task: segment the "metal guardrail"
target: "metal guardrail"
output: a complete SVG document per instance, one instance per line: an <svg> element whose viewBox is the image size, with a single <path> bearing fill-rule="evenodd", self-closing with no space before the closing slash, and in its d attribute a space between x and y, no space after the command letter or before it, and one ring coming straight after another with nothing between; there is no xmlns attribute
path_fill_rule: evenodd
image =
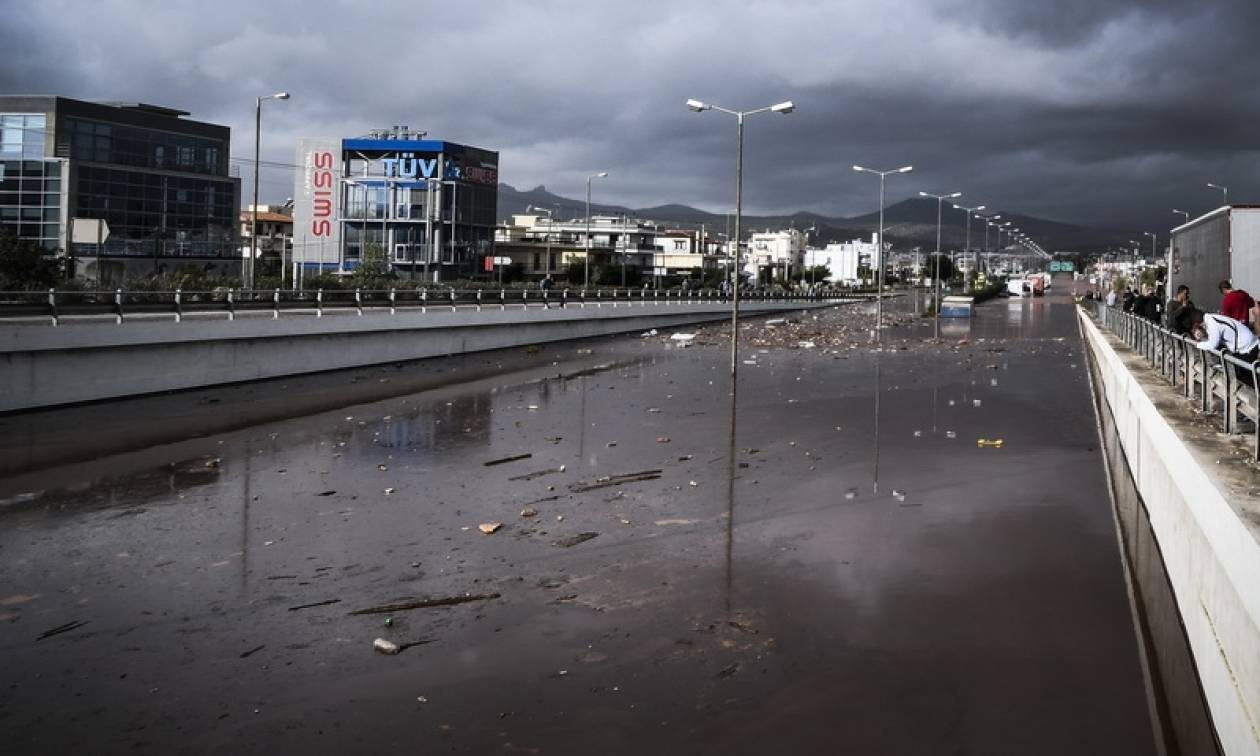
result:
<svg viewBox="0 0 1260 756"><path fill-rule="evenodd" d="M1247 362L1222 351L1200 349L1194 339L1174 333L1153 322L1096 301L1093 306L1096 320L1142 356L1152 368L1205 414L1214 414L1218 405L1221 410L1223 432L1230 434L1239 433L1239 416L1250 420L1254 426L1251 431L1253 460L1260 461L1260 399L1254 386L1260 385L1260 364ZM1250 375L1252 382L1250 386L1238 377L1237 370Z"/></svg>
<svg viewBox="0 0 1260 756"><path fill-rule="evenodd" d="M706 304L729 302L729 296L717 289L565 289L549 291L522 289L477 289L393 288L385 290L343 289L288 291L280 289L248 290L230 288L207 291L87 291L0 292L0 323L5 319L39 319L54 326L80 318L112 316L117 324L141 315L168 317L180 323L189 315L219 316L231 320L249 312L278 318L284 313L322 317L329 311L382 312L445 310L538 308ZM831 289L808 294L779 292L740 291L742 302L817 302L839 300L859 300L873 297L875 293L841 289Z"/></svg>

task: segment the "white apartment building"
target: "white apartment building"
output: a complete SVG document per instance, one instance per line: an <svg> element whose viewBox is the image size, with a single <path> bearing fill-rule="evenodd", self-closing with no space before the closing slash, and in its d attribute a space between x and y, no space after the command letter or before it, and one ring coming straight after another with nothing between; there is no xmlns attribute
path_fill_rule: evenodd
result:
<svg viewBox="0 0 1260 756"><path fill-rule="evenodd" d="M838 284L852 284L860 281L859 268L863 267L874 271L878 270L878 234L872 234L869 242L858 239L847 242L830 244L820 250L810 250L805 263L810 266L825 265L829 268L828 282Z"/></svg>
<svg viewBox="0 0 1260 756"><path fill-rule="evenodd" d="M794 229L780 231L753 233L746 245L744 270L752 276L755 284L770 283L776 276L790 278L797 273L804 264L804 255L806 247L806 232Z"/></svg>

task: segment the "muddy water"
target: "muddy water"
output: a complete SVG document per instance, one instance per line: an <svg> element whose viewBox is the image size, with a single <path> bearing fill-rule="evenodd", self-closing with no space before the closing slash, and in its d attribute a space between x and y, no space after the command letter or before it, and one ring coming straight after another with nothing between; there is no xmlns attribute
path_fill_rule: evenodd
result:
<svg viewBox="0 0 1260 756"><path fill-rule="evenodd" d="M352 394L343 374L254 390L269 409L318 399L336 408L136 449L127 419L222 394L194 393L91 409L93 421L116 432L119 454L105 455L97 438L91 461L46 465L0 482L0 641L6 668L0 715L12 749L29 752L68 748L148 752L405 750L413 752L665 753L1146 754L1154 752L1153 729L1072 307L1063 299L987 303L970 326L946 325L946 344L924 347L922 323L888 335L889 350L745 349L733 413L726 349L668 349L657 340L624 338L546 347L467 380L410 391L411 366L356 372L358 386L389 379L408 391ZM356 615L352 612L402 600L482 596L458 605ZM29 424L31 443L57 446L66 459L74 416L60 414L55 445ZM406 647L397 657L372 652L378 636ZM878 424L873 410L877 356L881 388ZM503 523L491 536L477 526Z"/></svg>

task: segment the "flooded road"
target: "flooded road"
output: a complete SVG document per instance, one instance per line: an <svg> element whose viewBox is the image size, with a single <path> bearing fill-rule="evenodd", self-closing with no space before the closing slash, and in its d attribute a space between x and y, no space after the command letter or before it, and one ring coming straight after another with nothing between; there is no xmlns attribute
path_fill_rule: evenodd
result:
<svg viewBox="0 0 1260 756"><path fill-rule="evenodd" d="M745 347L734 411L729 390L729 352L717 345L674 349L661 338L615 338L478 358L438 381L432 365L392 367L58 411L39 422L5 417L33 461L0 482L0 646L6 663L0 717L11 753L76 749L149 753L353 751L559 753L1150 754L1156 745L1073 304L1061 290L1046 299L990 301L970 323L946 323L941 344L927 345L931 321L907 323L886 335L886 349ZM191 417L203 436L183 439L142 427L159 416ZM461 603L354 613L423 599L468 599ZM309 415L257 423L290 405ZM378 637L403 647L397 656L372 651ZM106 430L76 454L72 438ZM874 411L877 357L881 390L878 426Z"/></svg>

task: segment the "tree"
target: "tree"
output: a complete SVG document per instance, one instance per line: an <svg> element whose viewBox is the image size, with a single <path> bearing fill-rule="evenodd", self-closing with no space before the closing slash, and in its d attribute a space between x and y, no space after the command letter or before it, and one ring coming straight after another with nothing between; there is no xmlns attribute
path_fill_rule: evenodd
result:
<svg viewBox="0 0 1260 756"><path fill-rule="evenodd" d="M922 273L923 277L930 280L938 277L942 281L947 281L951 280L955 272L953 262L945 255L930 255L925 262ZM939 274L938 271L938 262L939 264Z"/></svg>
<svg viewBox="0 0 1260 756"><path fill-rule="evenodd" d="M48 257L47 251L31 240L18 238L8 234L0 234L0 290L23 290L44 289L54 287L58 279L58 266L57 261Z"/></svg>
<svg viewBox="0 0 1260 756"><path fill-rule="evenodd" d="M384 247L374 243L365 245L360 262L351 276L352 282L357 286L368 288L382 288L388 285L395 277L389 262L388 256Z"/></svg>

